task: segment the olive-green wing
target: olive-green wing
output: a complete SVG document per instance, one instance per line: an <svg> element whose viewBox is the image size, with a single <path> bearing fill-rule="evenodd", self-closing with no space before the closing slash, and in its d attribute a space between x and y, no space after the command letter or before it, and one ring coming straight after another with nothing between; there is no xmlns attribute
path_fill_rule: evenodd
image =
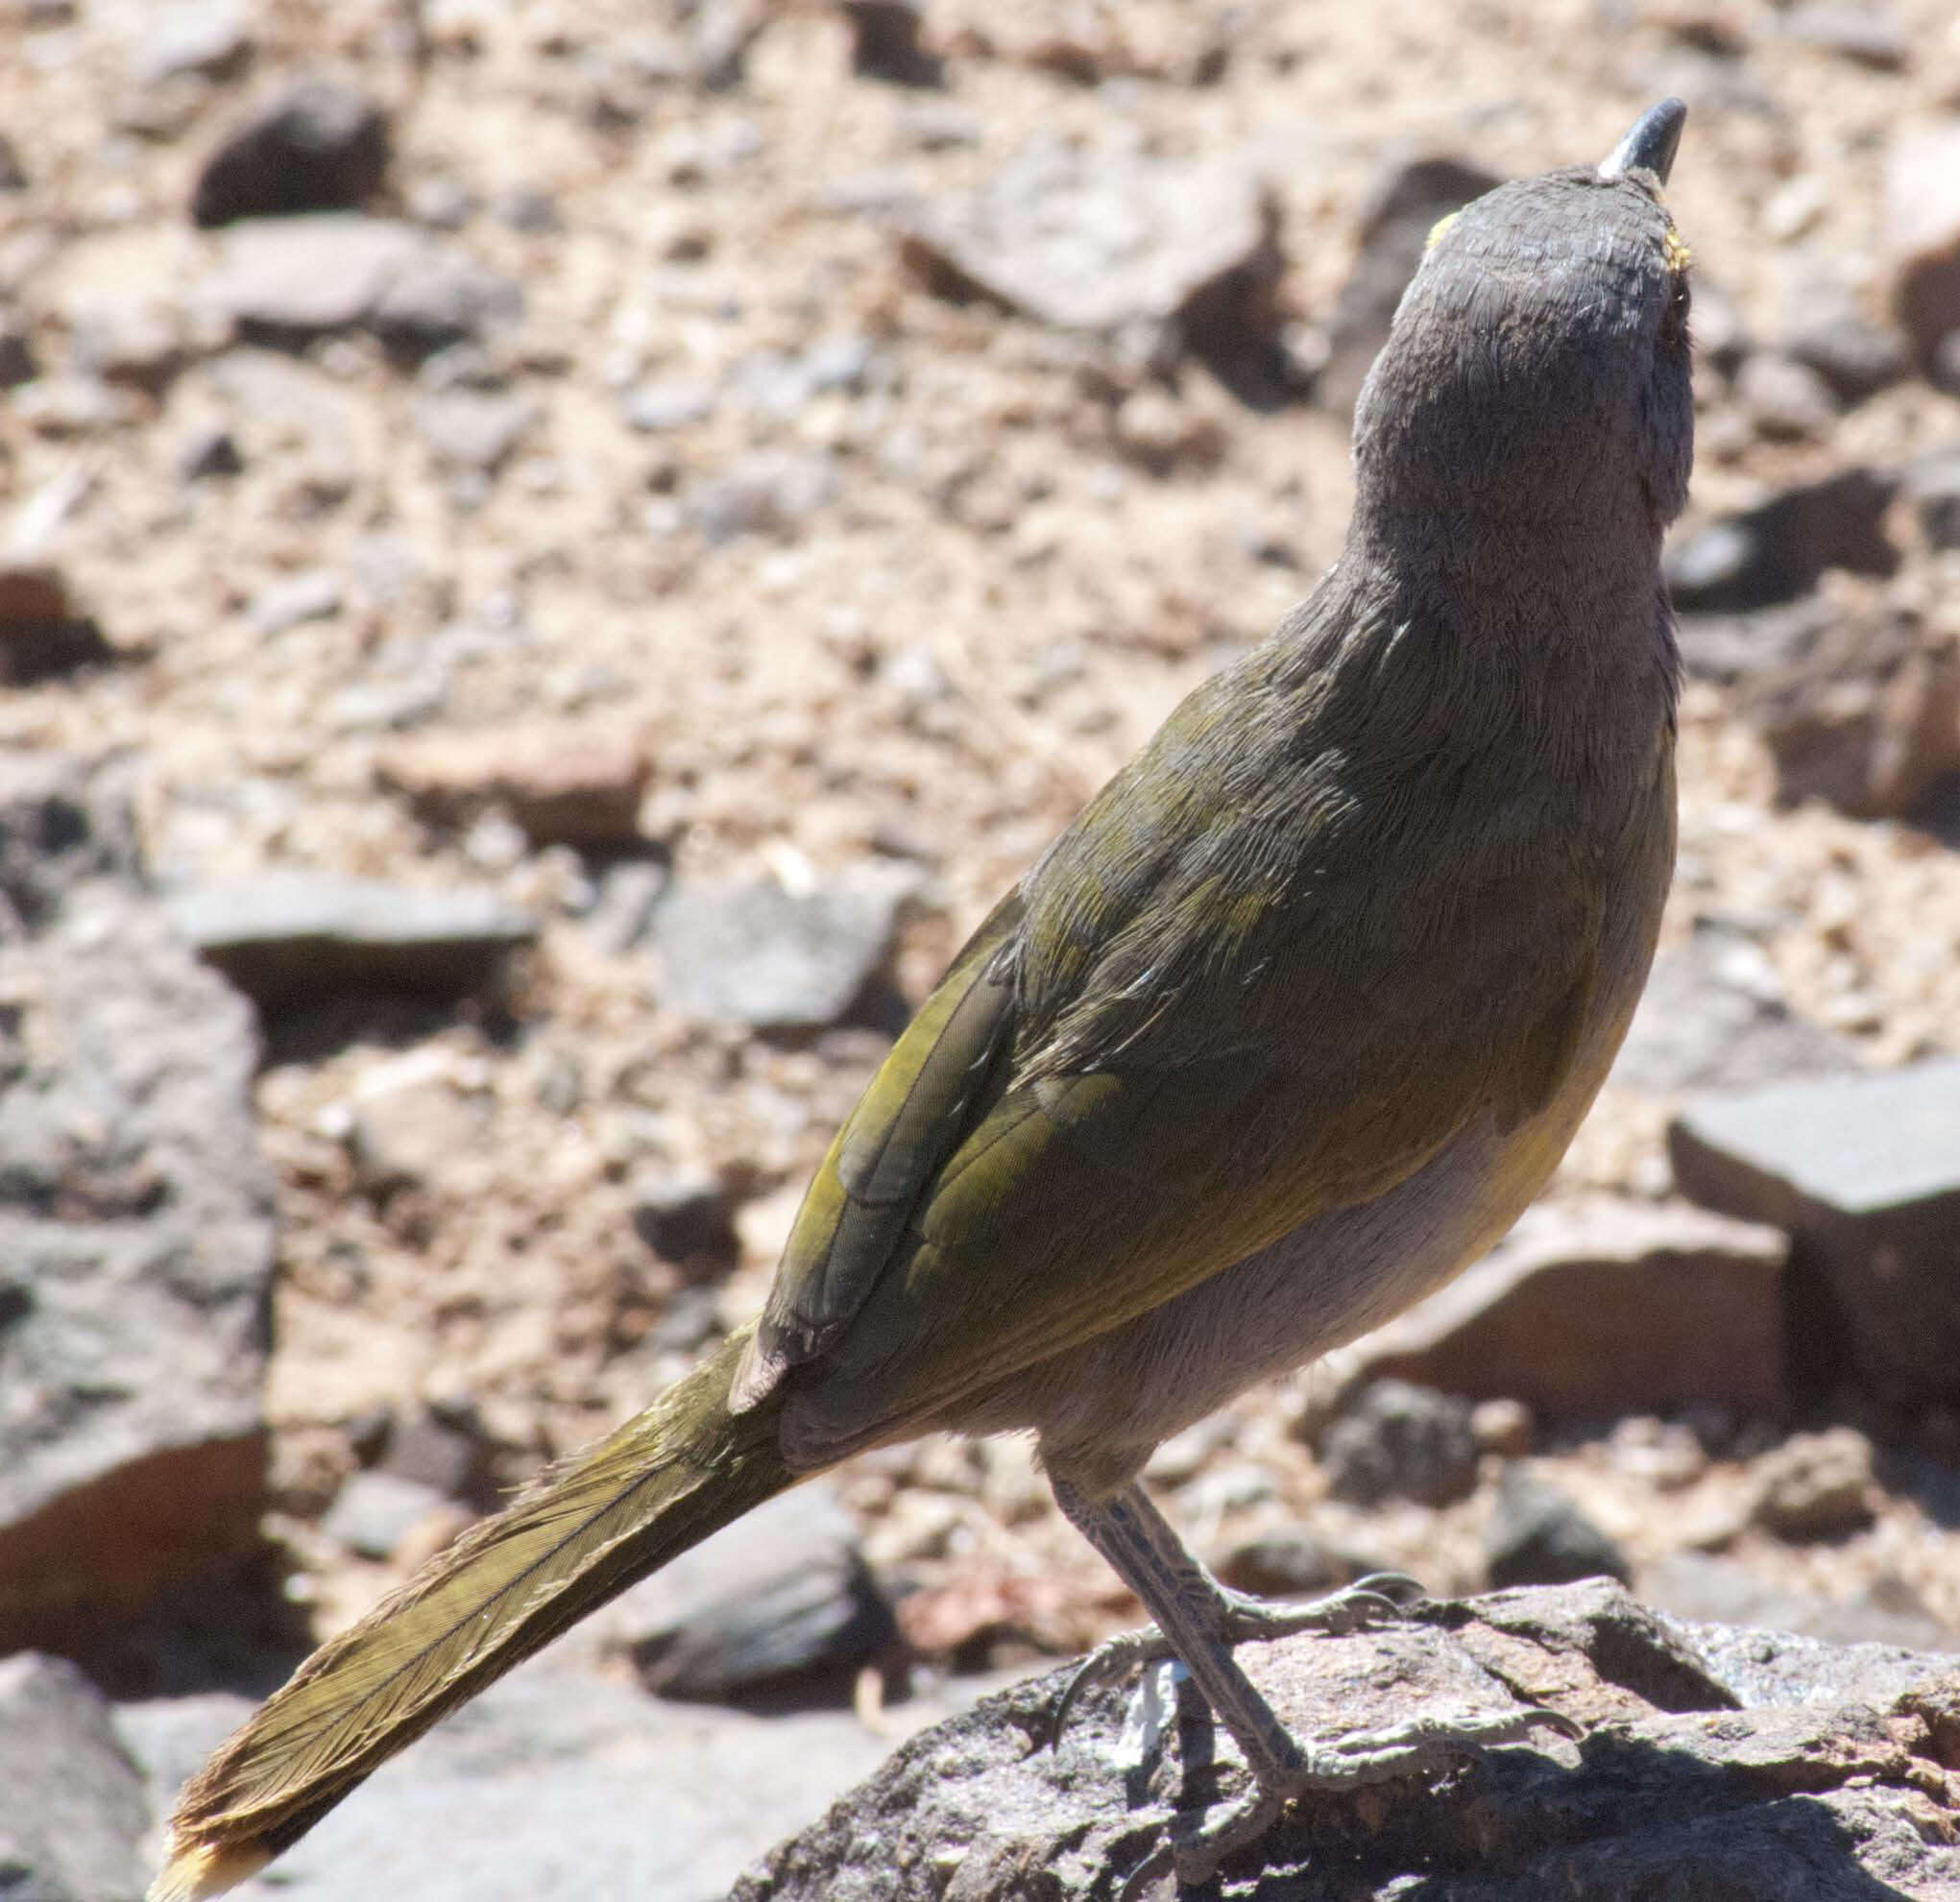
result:
<svg viewBox="0 0 1960 1902"><path fill-rule="evenodd" d="M1000 903L968 943L893 1047L835 1139L802 1203L755 1337L734 1385L734 1405L749 1408L773 1389L786 1368L822 1355L855 1314L896 1252L918 1202L967 1129L1011 1039L1013 1016L1012 937L1022 913L1018 891Z"/></svg>

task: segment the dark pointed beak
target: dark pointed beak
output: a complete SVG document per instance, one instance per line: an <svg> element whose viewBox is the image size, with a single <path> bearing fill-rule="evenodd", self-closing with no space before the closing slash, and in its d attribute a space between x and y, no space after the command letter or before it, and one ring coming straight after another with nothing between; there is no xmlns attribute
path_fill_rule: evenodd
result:
<svg viewBox="0 0 1960 1902"><path fill-rule="evenodd" d="M1688 108L1681 99L1670 97L1652 108L1635 123L1598 169L1600 178L1613 180L1639 168L1653 173L1663 185L1668 181Z"/></svg>

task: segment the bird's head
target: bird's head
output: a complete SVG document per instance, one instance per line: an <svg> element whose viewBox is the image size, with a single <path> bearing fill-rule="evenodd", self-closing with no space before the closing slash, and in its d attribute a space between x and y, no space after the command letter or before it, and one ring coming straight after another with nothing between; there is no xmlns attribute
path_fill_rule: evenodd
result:
<svg viewBox="0 0 1960 1902"><path fill-rule="evenodd" d="M1355 452L1363 510L1394 518L1412 509L1467 518L1624 521L1629 511L1643 511L1656 537L1683 505L1692 455L1688 256L1662 198L1686 109L1671 98L1646 113L1602 164L1560 170L1499 186L1438 225L1357 404Z"/></svg>

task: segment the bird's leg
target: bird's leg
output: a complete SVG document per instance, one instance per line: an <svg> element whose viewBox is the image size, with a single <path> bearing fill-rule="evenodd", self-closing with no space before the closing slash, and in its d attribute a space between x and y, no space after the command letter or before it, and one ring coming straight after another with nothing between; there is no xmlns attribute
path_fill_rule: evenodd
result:
<svg viewBox="0 0 1960 1902"><path fill-rule="evenodd" d="M1157 1624L1105 1642L1085 1658L1055 1708L1051 1742L1058 1744L1072 1710L1087 1690L1166 1658L1176 1657L1198 1672L1152 1597L1137 1582L1139 1566L1164 1580L1202 1622L1213 1648L1229 1663L1229 1648L1243 1642L1271 1640L1311 1631L1337 1635L1401 1613L1407 1603L1423 1595L1420 1583L1399 1573L1374 1573L1331 1595L1305 1601L1271 1601L1223 1586L1190 1552L1135 1482L1100 1506L1058 1479L1052 1482L1062 1510L1157 1618ZM1123 1542L1125 1556L1112 1550L1111 1539Z"/></svg>
<svg viewBox="0 0 1960 1902"><path fill-rule="evenodd" d="M1530 1709L1449 1723L1422 1721L1349 1737L1309 1752L1296 1743L1232 1657L1232 1646L1246 1639L1283 1635L1283 1629L1352 1629L1395 1601L1361 1583L1332 1601L1297 1607L1272 1606L1227 1592L1194 1559L1134 1482L1103 1502L1091 1500L1060 1478L1051 1480L1060 1508L1155 1616L1157 1628L1114 1641L1120 1666L1175 1655L1213 1713L1238 1742L1256 1787L1247 1796L1175 1843L1174 1864L1180 1883L1207 1882L1224 1859L1266 1834L1292 1801L1313 1790L1334 1791L1439 1770L1483 1747L1523 1740L1537 1725L1549 1724L1578 1735L1577 1726L1555 1713ZM1072 1701L1081 1681L1079 1673L1062 1700Z"/></svg>

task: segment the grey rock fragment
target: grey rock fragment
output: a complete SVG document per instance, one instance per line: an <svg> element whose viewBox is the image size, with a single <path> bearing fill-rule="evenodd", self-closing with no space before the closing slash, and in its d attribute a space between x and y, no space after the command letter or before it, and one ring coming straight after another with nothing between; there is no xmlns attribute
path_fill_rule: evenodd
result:
<svg viewBox="0 0 1960 1902"><path fill-rule="evenodd" d="M1933 451L1914 463L1906 472L1906 490L1921 532L1930 547L1941 551L1960 549L1960 444Z"/></svg>
<svg viewBox="0 0 1960 1902"><path fill-rule="evenodd" d="M255 42L245 10L230 0L181 0L157 10L133 53L131 73L140 85L157 85L188 76L216 81L235 79L252 60Z"/></svg>
<svg viewBox="0 0 1960 1902"><path fill-rule="evenodd" d="M733 1221L734 1200L722 1181L705 1170L674 1168L641 1173L632 1184L632 1222L636 1233L656 1256L681 1266L725 1267L735 1257L738 1244Z"/></svg>
<svg viewBox="0 0 1960 1902"><path fill-rule="evenodd" d="M749 534L790 535L809 518L830 504L838 493L838 477L833 459L819 454L758 451L740 458L723 473L695 486L689 493L683 508L687 518L711 544L723 544Z"/></svg>
<svg viewBox="0 0 1960 1902"><path fill-rule="evenodd" d="M527 399L510 393L455 387L424 395L414 405L415 429L440 463L492 474L501 468L534 420L534 407Z"/></svg>
<svg viewBox="0 0 1960 1902"><path fill-rule="evenodd" d="M195 184L191 211L194 223L208 228L246 218L357 207L380 189L390 155L387 118L378 103L358 87L332 78L310 76L289 82L229 134L207 159Z"/></svg>
<svg viewBox="0 0 1960 1902"><path fill-rule="evenodd" d="M1162 343L1186 344L1214 365L1270 346L1277 322L1270 296L1281 270L1276 204L1256 174L1241 163L1160 159L1113 150L1082 150L1044 139L1027 145L976 192L934 202L901 218L905 257L932 289L955 298L982 297L1053 327L1114 337L1142 333Z"/></svg>
<svg viewBox="0 0 1960 1902"><path fill-rule="evenodd" d="M259 589L247 609L248 617L260 635L272 636L307 622L330 618L341 610L344 592L339 579L330 569L316 567L279 578Z"/></svg>
<svg viewBox="0 0 1960 1902"><path fill-rule="evenodd" d="M1898 488L1897 477L1855 466L1812 483L1789 489L1754 509L1692 530L1669 543L1663 566L1672 599L1682 613L1744 611L1792 599L1809 590L1827 568L1837 567L1863 574L1889 576L1899 567L1899 553L1885 533L1883 518Z"/></svg>
<svg viewBox="0 0 1960 1902"><path fill-rule="evenodd" d="M1868 1591L1848 1601L1836 1602L1772 1584L1735 1561L1692 1552L1672 1553L1641 1570L1639 1584L1643 1601L1677 1618L1803 1634L1837 1645L1873 1644L1948 1651L1960 1647L1960 1641L1922 1607L1915 1608L1895 1595Z"/></svg>
<svg viewBox="0 0 1960 1902"><path fill-rule="evenodd" d="M150 1816L140 1772L114 1734L109 1703L72 1663L25 1651L0 1661L0 1890L21 1902L127 1902L141 1891L144 1872L137 1854Z"/></svg>
<svg viewBox="0 0 1960 1902"><path fill-rule="evenodd" d="M1960 1062L1949 1058L1882 1073L1820 1079L1697 1099L1671 1124L1668 1146L1677 1183L1688 1196L1719 1212L1779 1226L1791 1234L1792 1351L1807 1380L1827 1389L1849 1381L1891 1408L1960 1402Z"/></svg>
<svg viewBox="0 0 1960 1902"><path fill-rule="evenodd" d="M1841 1538L1866 1528L1875 1517L1873 1448L1864 1434L1842 1425L1820 1433L1796 1434L1764 1457L1757 1469L1758 1493L1752 1512L1755 1522L1779 1537L1795 1541Z"/></svg>
<svg viewBox="0 0 1960 1902"><path fill-rule="evenodd" d="M1493 1587L1561 1584L1603 1576L1628 1582L1633 1569L1623 1551L1562 1491L1520 1464L1508 1465L1499 1483L1494 1510L1486 1529L1484 1547L1488 1577Z"/></svg>
<svg viewBox="0 0 1960 1902"><path fill-rule="evenodd" d="M811 892L791 892L773 880L744 882L678 880L655 913L653 935L664 972L663 999L692 1017L741 1023L765 1031L819 1027L842 1021L887 968L910 878L866 869L835 878Z"/></svg>
<svg viewBox="0 0 1960 1902"><path fill-rule="evenodd" d="M1397 1496L1439 1506L1467 1496L1477 1482L1478 1454L1471 1427L1471 1408L1463 1400L1402 1380L1379 1379L1360 1390L1324 1433L1318 1452L1333 1497L1367 1505Z"/></svg>
<svg viewBox="0 0 1960 1902"><path fill-rule="evenodd" d="M1960 325L1960 126L1948 121L1928 131L1901 133L1892 144L1886 190L1886 252L1894 309L1924 364L1931 365L1944 340Z"/></svg>
<svg viewBox="0 0 1960 1902"><path fill-rule="evenodd" d="M443 1494L423 1483L384 1471L359 1471L348 1477L320 1524L320 1532L362 1557L382 1562L394 1556L410 1535L452 1510Z"/></svg>
<svg viewBox="0 0 1960 1902"><path fill-rule="evenodd" d="M904 85L934 88L944 84L944 61L920 41L923 11L913 0L842 0L842 10L852 32L852 68L855 74Z"/></svg>
<svg viewBox="0 0 1960 1902"><path fill-rule="evenodd" d="M289 873L180 892L167 901L173 922L203 956L264 1008L308 1001L348 990L398 990L450 995L475 990L494 977L511 952L532 942L537 928L529 915L488 890L415 890L382 883Z"/></svg>
<svg viewBox="0 0 1960 1902"><path fill-rule="evenodd" d="M106 879L133 885L141 879L141 855L124 769L116 760L90 759L71 753L0 753L0 945L43 927L65 899L91 881Z"/></svg>

